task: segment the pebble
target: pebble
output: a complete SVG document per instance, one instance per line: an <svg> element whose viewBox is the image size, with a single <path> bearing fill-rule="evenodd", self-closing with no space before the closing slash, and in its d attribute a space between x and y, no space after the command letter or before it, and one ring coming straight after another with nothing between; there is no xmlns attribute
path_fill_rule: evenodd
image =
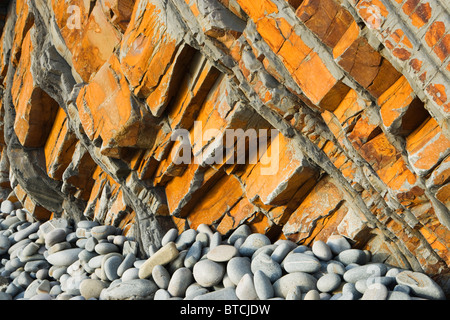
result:
<svg viewBox="0 0 450 320"><path fill-rule="evenodd" d="M64 251L59 251L50 255L46 258L52 265L59 266L68 266L77 260L78 260L78 254L84 249L80 248L70 248L72 249L62 250Z"/></svg>
<svg viewBox="0 0 450 320"><path fill-rule="evenodd" d="M274 292L275 296L287 298L286 297L289 291L293 289L297 286L299 286L302 292L307 292L310 290L316 289L316 284L317 280L311 274L303 272L295 272L293 273L289 273L283 276L279 279L273 284Z"/></svg>
<svg viewBox="0 0 450 320"><path fill-rule="evenodd" d="M210 260L206 259L200 261L194 265L193 270L193 274L195 281L204 287L210 287L219 284L222 280L225 273L225 269L224 265Z"/></svg>
<svg viewBox="0 0 450 320"><path fill-rule="evenodd" d="M329 247L334 255L338 255L343 251L350 249L351 249L351 245L350 244L345 237L344 237L340 235L332 235L327 239L326 243Z"/></svg>
<svg viewBox="0 0 450 320"><path fill-rule="evenodd" d="M256 292L253 280L253 276L249 274L245 274L241 279L236 287L235 292L238 299L243 300L257 300L258 296Z"/></svg>
<svg viewBox="0 0 450 320"><path fill-rule="evenodd" d="M113 226L109 225L102 225L100 226L96 226L92 227L90 231L91 235L97 239L98 240L105 239L110 235L115 234L117 229Z"/></svg>
<svg viewBox="0 0 450 320"><path fill-rule="evenodd" d="M345 265L349 265L355 263L361 265L366 263L367 261L365 252L363 250L355 249L349 249L343 251L339 253L337 259Z"/></svg>
<svg viewBox="0 0 450 320"><path fill-rule="evenodd" d="M80 284L80 294L87 300L92 298L97 299L100 297L100 294L102 290L108 287L108 283L97 279L84 279Z"/></svg>
<svg viewBox="0 0 450 320"><path fill-rule="evenodd" d="M425 274L417 272L409 271L403 271L396 276L396 280L398 284L403 285L410 287L412 292L419 297L436 300L445 300L445 295L441 287L438 286L435 281Z"/></svg>
<svg viewBox="0 0 450 320"><path fill-rule="evenodd" d="M376 283L368 286L363 295L361 299L362 300L386 300L386 299L388 295L388 291L387 287L380 283Z"/></svg>
<svg viewBox="0 0 450 320"><path fill-rule="evenodd" d="M35 221L25 210L15 209L10 215L4 214L0 222L0 299L111 300L154 299L227 299L264 300L268 299L307 300L377 300L446 299L443 290L426 274L391 267L381 263L371 261L373 255L367 250L353 249L345 237L335 235L324 241L317 240L309 247L286 240L278 240L272 244L266 235L252 234L248 225L241 225L226 238L203 223L197 230L188 229L179 235L176 228L170 230L164 235L161 247L154 244L149 249L149 256L140 258L138 244L133 238L121 234L120 230L112 226L102 226L97 222L81 221L74 227L66 220L58 218L43 223Z"/></svg>
<svg viewBox="0 0 450 320"><path fill-rule="evenodd" d="M343 276L343 279L347 282L355 283L359 280L365 280L373 276L382 276L386 274L387 270L386 264L378 263L373 263L365 265L361 266L358 266L346 271Z"/></svg>
<svg viewBox="0 0 450 320"><path fill-rule="evenodd" d="M144 279L134 279L127 281L123 281L113 286L111 285L107 288L103 289L99 297L102 300L148 300L153 298L155 293L159 289L156 285L152 280Z"/></svg>
<svg viewBox="0 0 450 320"><path fill-rule="evenodd" d="M235 289L228 287L230 288L225 288L221 289L211 292L209 292L205 294L199 295L194 298L194 300L238 300L238 298L236 295Z"/></svg>
<svg viewBox="0 0 450 320"><path fill-rule="evenodd" d="M283 268L289 273L298 272L304 272L313 273L319 271L321 267L319 260L313 256L305 253L292 253L285 257L282 263Z"/></svg>
<svg viewBox="0 0 450 320"><path fill-rule="evenodd" d="M0 209L2 213L9 214L15 209L14 203L9 200L4 200L1 204Z"/></svg>
<svg viewBox="0 0 450 320"><path fill-rule="evenodd" d="M57 243L64 241L67 235L67 234L66 230L61 228L57 228L45 235L45 243L47 247L50 247Z"/></svg>
<svg viewBox="0 0 450 320"><path fill-rule="evenodd" d="M210 260L217 262L226 262L230 260L238 254L238 250L234 246L228 245L219 245L214 248L208 252L207 257Z"/></svg>
<svg viewBox="0 0 450 320"><path fill-rule="evenodd" d="M246 256L251 257L255 251L262 247L266 245L270 245L271 243L270 239L265 235L263 234L255 233L250 235L245 239L245 240L243 244L239 247L239 252L242 256Z"/></svg>
<svg viewBox="0 0 450 320"><path fill-rule="evenodd" d="M279 279L282 275L282 269L279 263L275 262L270 256L265 253L260 253L252 260L251 265L251 269L252 273L256 273L256 271L260 270L269 278L272 283Z"/></svg>
<svg viewBox="0 0 450 320"><path fill-rule="evenodd" d="M143 279L147 278L151 275L153 267L157 265L164 265L170 263L178 257L179 253L174 242L170 242L164 246L143 263L139 270L139 278Z"/></svg>
<svg viewBox="0 0 450 320"><path fill-rule="evenodd" d="M172 276L168 285L167 290L170 294L171 296L176 297L184 297L185 295L186 290L188 287L193 281L192 271L190 269L186 268L180 268L175 271Z"/></svg>
<svg viewBox="0 0 450 320"><path fill-rule="evenodd" d="M10 247L10 242L9 238L3 235L0 235L0 255L1 255L7 252Z"/></svg>
<svg viewBox="0 0 450 320"><path fill-rule="evenodd" d="M251 270L251 262L249 258L247 257L233 257L227 264L226 271L228 276L232 282L236 285L238 284L240 280L244 275L248 273L253 274Z"/></svg>
<svg viewBox="0 0 450 320"><path fill-rule="evenodd" d="M170 275L166 268L165 269L162 265L158 265L153 268L152 273L152 278L158 287L162 289L167 289L169 285L170 279Z"/></svg>
<svg viewBox="0 0 450 320"><path fill-rule="evenodd" d="M164 246L170 242L175 242L178 236L178 229L176 228L171 228L173 229L168 230L163 237L161 241L161 245Z"/></svg>
<svg viewBox="0 0 450 320"><path fill-rule="evenodd" d="M340 286L341 282L341 277L338 275L334 273L327 273L329 274L325 274L318 279L317 284L317 289L321 292L331 292L335 290Z"/></svg>
<svg viewBox="0 0 450 320"><path fill-rule="evenodd" d="M267 277L265 273L260 270L257 270L254 274L254 282L255 290L257 295L260 300L266 300L272 298L274 295L274 290L271 282L269 278L270 277Z"/></svg>
<svg viewBox="0 0 450 320"><path fill-rule="evenodd" d="M324 261L329 261L333 256L332 252L329 246L324 242L320 240L313 242L312 249L312 251L317 258Z"/></svg>
<svg viewBox="0 0 450 320"><path fill-rule="evenodd" d="M119 277L117 273L118 268L122 262L123 258L124 257L115 256L111 256L111 257L107 259L102 267L105 273L107 280L112 281L118 279Z"/></svg>

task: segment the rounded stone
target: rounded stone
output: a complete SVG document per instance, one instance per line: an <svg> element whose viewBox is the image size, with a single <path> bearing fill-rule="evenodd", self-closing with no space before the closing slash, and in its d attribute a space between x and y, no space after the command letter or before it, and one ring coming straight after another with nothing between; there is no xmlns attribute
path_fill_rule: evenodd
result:
<svg viewBox="0 0 450 320"><path fill-rule="evenodd" d="M245 274L250 273L248 274L253 274L251 270L251 262L249 258L247 257L233 257L227 264L226 271L231 281L236 285L238 284L240 280Z"/></svg>
<svg viewBox="0 0 450 320"><path fill-rule="evenodd" d="M346 271L344 265L341 263L337 261L332 261L327 264L327 273L334 273L343 276Z"/></svg>
<svg viewBox="0 0 450 320"><path fill-rule="evenodd" d="M106 239L109 235L113 235L116 233L117 229L116 227L109 225L102 225L98 226L95 226L91 228L90 232L92 236L99 240L104 239Z"/></svg>
<svg viewBox="0 0 450 320"><path fill-rule="evenodd" d="M193 281L192 271L190 269L186 268L180 268L175 271L172 276L169 283L167 290L173 297L184 297L187 288Z"/></svg>
<svg viewBox="0 0 450 320"><path fill-rule="evenodd" d="M77 260L78 260L78 254L84 249L80 248L71 248L73 249L62 250L64 251L59 251L48 256L47 257L47 261L49 261L52 265L59 266L68 266L70 265Z"/></svg>
<svg viewBox="0 0 450 320"><path fill-rule="evenodd" d="M255 274L259 270L261 271L269 278L272 283L279 279L282 275L282 269L279 263L275 262L270 256L265 253L261 253L254 258L251 263L251 271Z"/></svg>
<svg viewBox="0 0 450 320"><path fill-rule="evenodd" d="M10 214L15 208L14 205L14 203L9 200L4 200L1 204L0 209L2 213Z"/></svg>
<svg viewBox="0 0 450 320"><path fill-rule="evenodd" d="M272 244L269 238L265 235L264 234L254 233L255 234L250 234L245 240L243 244L239 247L239 252L242 256L246 256L251 257L255 251L264 246Z"/></svg>
<svg viewBox="0 0 450 320"><path fill-rule="evenodd" d="M283 268L289 273L298 272L304 272L313 273L319 271L321 267L319 260L312 255L304 253L293 253L286 256L282 263Z"/></svg>
<svg viewBox="0 0 450 320"><path fill-rule="evenodd" d="M155 300L167 300L171 298L171 296L169 292L167 290L163 289L159 289L155 292L154 299Z"/></svg>
<svg viewBox="0 0 450 320"><path fill-rule="evenodd" d="M9 238L3 235L0 235L0 255L1 255L7 252L10 247L10 242Z"/></svg>
<svg viewBox="0 0 450 320"><path fill-rule="evenodd" d="M111 281L115 280L119 278L117 271L119 266L122 262L123 258L122 258L118 256L113 256L109 258L104 262L103 267L105 274L108 280Z"/></svg>
<svg viewBox="0 0 450 320"><path fill-rule="evenodd" d="M208 252L207 257L210 260L217 262L226 262L230 260L238 254L238 250L233 246L229 245L219 245L214 248Z"/></svg>
<svg viewBox="0 0 450 320"><path fill-rule="evenodd" d="M163 289L167 289L169 285L170 281L170 275L166 268L161 265L158 265L153 268L152 273L152 278L153 280L159 288Z"/></svg>
<svg viewBox="0 0 450 320"><path fill-rule="evenodd" d="M124 282L135 279L139 279L139 269L134 267L128 269L122 274L121 278L123 282Z"/></svg>
<svg viewBox="0 0 450 320"><path fill-rule="evenodd" d="M102 290L100 296L100 300L148 300L153 298L155 293L159 289L153 281L146 279L134 279L129 281L119 282L115 286L111 286Z"/></svg>
<svg viewBox="0 0 450 320"><path fill-rule="evenodd" d="M433 280L425 274L418 272L408 271L404 271L399 273L396 277L397 283L401 285L405 285L411 288L411 292L415 295L422 298L437 300L445 300L445 295L441 287Z"/></svg>
<svg viewBox="0 0 450 320"><path fill-rule="evenodd" d="M274 292L272 284L270 280L266 275L265 273L260 270L257 270L254 274L254 280L253 278L255 290L257 295L260 300L266 300L271 298L274 296Z"/></svg>
<svg viewBox="0 0 450 320"><path fill-rule="evenodd" d="M86 300L89 299L93 298L98 299L100 296L102 290L108 287L108 285L106 282L96 279L84 279L80 284L80 293Z"/></svg>
<svg viewBox="0 0 450 320"><path fill-rule="evenodd" d="M184 259L184 266L187 268L192 268L194 265L200 258L202 254L202 243L199 241L195 241L191 247L189 249Z"/></svg>
<svg viewBox="0 0 450 320"><path fill-rule="evenodd" d="M125 257L122 262L119 266L117 270L117 273L120 278L126 270L133 267L134 262L136 261L136 257L134 253L128 253Z"/></svg>
<svg viewBox="0 0 450 320"><path fill-rule="evenodd" d="M411 300L411 298L407 293L399 291L390 291L388 294L387 300Z"/></svg>
<svg viewBox="0 0 450 320"><path fill-rule="evenodd" d="M194 229L189 229L184 231L179 235L175 241L176 246L178 250L183 250L185 249L192 244L193 244L197 235L197 231Z"/></svg>
<svg viewBox="0 0 450 320"><path fill-rule="evenodd" d="M253 280L253 277L249 274L245 274L241 279L235 289L236 295L240 300L257 300L258 296L256 292Z"/></svg>
<svg viewBox="0 0 450 320"><path fill-rule="evenodd" d="M355 283L360 280L365 280L371 277L375 277L384 276L387 271L387 266L382 263L372 263L374 264L369 264L352 268L346 271L343 276L343 279L347 282Z"/></svg>
<svg viewBox="0 0 450 320"><path fill-rule="evenodd" d="M210 287L219 284L222 280L225 273L225 268L222 264L206 259L200 261L194 265L193 274L195 281L204 287Z"/></svg>
<svg viewBox="0 0 450 320"><path fill-rule="evenodd" d="M170 242L164 246L155 253L140 266L139 271L139 278L144 279L150 276L152 273L153 268L157 265L165 265L173 261L178 257L179 253L174 242Z"/></svg>
<svg viewBox="0 0 450 320"><path fill-rule="evenodd" d="M294 289L297 286L299 286L302 292L307 292L316 289L316 284L317 280L311 275L307 273L303 272L293 272L295 273L290 273L283 276L279 279L273 284L274 291L274 295L280 297L286 298L286 297L290 290Z"/></svg>
<svg viewBox="0 0 450 320"><path fill-rule="evenodd" d="M246 238L250 235L252 234L251 230L249 226L245 224L242 224L242 225L235 229L228 238L227 240L229 244L233 245L237 239L242 238Z"/></svg>
<svg viewBox="0 0 450 320"><path fill-rule="evenodd" d="M334 255L338 255L340 253L345 250L351 249L351 245L350 244L344 236L338 235L332 235L327 239L326 243L329 247Z"/></svg>
<svg viewBox="0 0 450 320"><path fill-rule="evenodd" d="M164 246L170 242L175 242L178 236L178 230L177 228L173 228L171 229L170 229L166 232L161 241L161 245Z"/></svg>
<svg viewBox="0 0 450 320"><path fill-rule="evenodd" d="M334 273L328 273L319 278L316 285L317 285L317 289L322 292L331 292L338 288L341 283L341 277L338 275Z"/></svg>
<svg viewBox="0 0 450 320"><path fill-rule="evenodd" d="M289 291L286 297L286 300L301 300L302 296L302 295L300 287L297 286Z"/></svg>
<svg viewBox="0 0 450 320"><path fill-rule="evenodd" d="M354 263L361 265L365 264L367 262L367 258L366 255L363 250L355 249L350 249L342 251L338 256L336 259L346 265L348 265Z"/></svg>
<svg viewBox="0 0 450 320"><path fill-rule="evenodd" d="M274 250L271 255L271 258L275 261L279 263L281 263L289 252L294 249L295 243L287 240L285 241L280 243Z"/></svg>
<svg viewBox="0 0 450 320"><path fill-rule="evenodd" d="M333 256L332 252L329 246L324 242L320 240L314 242L312 247L312 251L317 258L324 261L329 261Z"/></svg>
<svg viewBox="0 0 450 320"><path fill-rule="evenodd" d="M57 243L65 241L67 234L66 230L61 228L58 228L51 231L45 235L45 243L47 247L50 247Z"/></svg>
<svg viewBox="0 0 450 320"><path fill-rule="evenodd" d="M362 300L386 300L386 299L388 295L388 289L383 284L379 283L375 283L368 286L363 295L361 299Z"/></svg>
<svg viewBox="0 0 450 320"><path fill-rule="evenodd" d="M103 242L96 244L94 250L99 254L106 254L114 252L119 252L119 249L115 244L107 242Z"/></svg>
<svg viewBox="0 0 450 320"><path fill-rule="evenodd" d="M303 299L304 300L320 300L320 294L317 290L313 289L314 290L309 290L305 295Z"/></svg>
<svg viewBox="0 0 450 320"><path fill-rule="evenodd" d="M93 237L89 237L86 241L84 248L88 251L90 252L94 252L95 250L95 246L98 244L98 240L97 239Z"/></svg>

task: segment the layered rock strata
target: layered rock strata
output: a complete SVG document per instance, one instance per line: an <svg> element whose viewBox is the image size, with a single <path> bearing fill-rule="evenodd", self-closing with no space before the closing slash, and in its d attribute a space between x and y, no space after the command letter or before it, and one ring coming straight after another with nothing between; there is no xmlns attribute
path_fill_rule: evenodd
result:
<svg viewBox="0 0 450 320"><path fill-rule="evenodd" d="M355 247L370 250L380 262L427 273L449 293L450 166L449 95L450 60L449 4L435 0L257 0L135 0L97 1L15 0L10 1L0 43L0 138L1 142L0 183L3 198L18 202L39 221L62 216L78 221L88 219L115 226L139 239L141 254L148 254L151 243L159 245L165 232L175 225L181 231L204 224L226 236L244 222L255 232L266 234L271 240L288 239L306 246L335 234L347 237Z"/></svg>

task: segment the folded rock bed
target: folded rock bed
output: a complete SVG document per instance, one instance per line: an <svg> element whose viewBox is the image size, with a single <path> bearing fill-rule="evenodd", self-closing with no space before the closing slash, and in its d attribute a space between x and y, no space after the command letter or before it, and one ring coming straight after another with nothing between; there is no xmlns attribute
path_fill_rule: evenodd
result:
<svg viewBox="0 0 450 320"><path fill-rule="evenodd" d="M179 234L177 229L170 229L161 240L161 247L150 247L150 258L138 259L138 242L120 234L121 230L113 226L104 226L94 221L82 221L73 226L66 220L59 218L42 223L34 220L24 209L15 209L11 201L4 201L1 206L0 233L1 266L0 271L0 299L63 300L76 300L191 299L202 300L228 299L252 300L275 299L308 300L383 300L446 299L443 290L426 274L400 269L371 261L371 252L364 250L354 249L344 237L337 235L330 236L327 242L317 241L310 247L296 244L288 240L279 240L272 244L267 235L252 233L248 225L241 225L229 237L225 238L204 224Z"/></svg>

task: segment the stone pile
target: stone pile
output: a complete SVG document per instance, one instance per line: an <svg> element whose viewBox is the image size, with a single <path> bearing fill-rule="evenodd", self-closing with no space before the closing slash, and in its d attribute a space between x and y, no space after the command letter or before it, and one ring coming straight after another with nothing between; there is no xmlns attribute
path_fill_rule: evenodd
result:
<svg viewBox="0 0 450 320"><path fill-rule="evenodd" d="M138 243L122 234L120 229L93 221L81 221L74 227L65 219L54 219L43 223L33 220L24 209L15 209L11 201L4 201L1 206L0 233L1 274L0 299L63 299L80 300L89 299L112 300L145 299L191 299L202 300L227 299L254 300L261 299L322 300L383 300L446 299L443 291L431 278L422 273L399 269L380 263L371 262L371 253L366 250L353 249L343 236L330 236L327 242L316 241L311 248L285 240L279 240L272 244L266 235L251 232L247 225L241 225L226 239L203 223L196 230L189 229L179 234L177 229L171 229L164 235L160 247L152 246L150 257L143 259L138 258Z"/></svg>

